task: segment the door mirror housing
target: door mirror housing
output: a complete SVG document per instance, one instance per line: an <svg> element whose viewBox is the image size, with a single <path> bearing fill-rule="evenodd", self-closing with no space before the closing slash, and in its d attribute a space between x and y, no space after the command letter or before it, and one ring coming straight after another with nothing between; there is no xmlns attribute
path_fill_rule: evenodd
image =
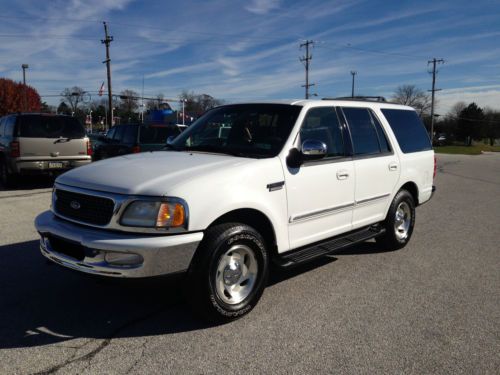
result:
<svg viewBox="0 0 500 375"><path fill-rule="evenodd" d="M302 144L301 152L303 156L304 160L310 160L321 159L327 155L327 147L325 143L319 140L315 140L307 139Z"/></svg>

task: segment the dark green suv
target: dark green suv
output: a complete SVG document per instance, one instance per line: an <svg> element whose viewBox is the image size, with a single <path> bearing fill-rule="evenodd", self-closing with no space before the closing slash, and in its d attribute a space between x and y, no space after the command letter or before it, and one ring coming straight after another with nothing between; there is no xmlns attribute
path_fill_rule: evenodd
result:
<svg viewBox="0 0 500 375"><path fill-rule="evenodd" d="M175 137L181 133L180 128L174 125L123 124L125 125L116 125L111 128L106 135L99 137L95 143L94 154L94 160L98 160L116 156L147 151L152 151L159 150L164 147L169 137Z"/></svg>

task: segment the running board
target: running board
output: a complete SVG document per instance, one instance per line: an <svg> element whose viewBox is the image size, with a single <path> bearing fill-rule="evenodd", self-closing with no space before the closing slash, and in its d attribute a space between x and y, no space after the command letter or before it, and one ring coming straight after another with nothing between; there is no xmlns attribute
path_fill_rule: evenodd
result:
<svg viewBox="0 0 500 375"><path fill-rule="evenodd" d="M385 229L377 224L340 235L311 245L287 252L278 256L275 260L278 265L282 267L290 267L307 262L335 251L370 239L376 237L385 233Z"/></svg>

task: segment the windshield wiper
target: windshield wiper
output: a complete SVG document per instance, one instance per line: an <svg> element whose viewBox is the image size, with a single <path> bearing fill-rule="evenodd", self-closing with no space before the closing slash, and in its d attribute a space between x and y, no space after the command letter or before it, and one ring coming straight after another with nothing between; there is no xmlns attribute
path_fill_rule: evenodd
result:
<svg viewBox="0 0 500 375"><path fill-rule="evenodd" d="M173 145L168 143L166 143L162 148L162 150L165 150L170 149L175 151L179 151L180 150Z"/></svg>

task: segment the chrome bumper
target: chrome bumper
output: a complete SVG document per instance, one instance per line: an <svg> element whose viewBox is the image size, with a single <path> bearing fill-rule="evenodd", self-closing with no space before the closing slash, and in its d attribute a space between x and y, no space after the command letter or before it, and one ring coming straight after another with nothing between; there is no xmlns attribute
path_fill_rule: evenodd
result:
<svg viewBox="0 0 500 375"><path fill-rule="evenodd" d="M183 234L153 236L149 235L128 234L83 227L58 218L50 211L46 211L38 216L35 220L35 227L41 236L40 245L41 253L52 261L66 267L87 273L113 277L132 278L148 277L164 275L180 272L187 270L196 249L203 236L202 232ZM85 249L83 259L77 259L69 255L55 251L50 238L60 239L69 246L74 246ZM139 259L134 262L124 265L114 264L115 260L123 256L129 259Z"/></svg>

